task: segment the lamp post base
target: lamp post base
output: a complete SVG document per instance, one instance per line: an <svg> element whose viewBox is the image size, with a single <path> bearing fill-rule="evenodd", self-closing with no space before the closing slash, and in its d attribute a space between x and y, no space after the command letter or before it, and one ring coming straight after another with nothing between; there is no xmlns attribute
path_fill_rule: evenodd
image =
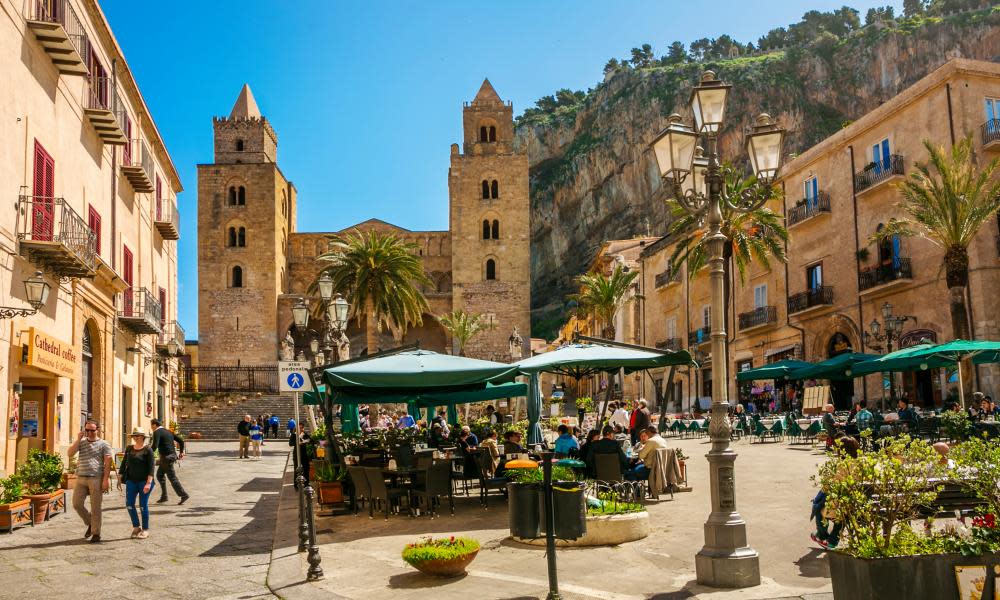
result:
<svg viewBox="0 0 1000 600"><path fill-rule="evenodd" d="M706 554L704 549L697 554L695 559L697 582L702 585L721 588L742 588L760 585L760 577L759 558L757 552L748 547L739 549L731 555L722 556Z"/></svg>

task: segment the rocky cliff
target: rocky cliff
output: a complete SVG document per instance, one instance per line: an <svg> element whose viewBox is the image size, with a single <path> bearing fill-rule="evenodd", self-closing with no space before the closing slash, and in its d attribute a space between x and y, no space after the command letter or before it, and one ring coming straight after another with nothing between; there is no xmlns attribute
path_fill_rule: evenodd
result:
<svg viewBox="0 0 1000 600"><path fill-rule="evenodd" d="M757 112L769 112L787 129L786 151L793 154L804 150L895 95L954 56L1000 61L1000 10L995 9L923 21L917 25L881 24L864 28L842 40L759 55L717 61L646 68L615 73L589 93L580 104L543 118L523 119L517 128L517 143L528 150L530 160L532 219L532 336L551 338L566 314L565 295L574 291L574 278L582 272L603 240L664 233L668 219L665 204L657 198L660 177L648 144L673 112L685 113L691 86L703 70L710 68L733 86L728 109L728 126L719 141L723 157L741 158L744 130Z"/></svg>

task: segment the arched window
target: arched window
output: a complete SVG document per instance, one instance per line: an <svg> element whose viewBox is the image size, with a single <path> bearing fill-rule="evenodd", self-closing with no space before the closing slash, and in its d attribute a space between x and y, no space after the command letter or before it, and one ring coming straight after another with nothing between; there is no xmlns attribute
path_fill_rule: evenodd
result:
<svg viewBox="0 0 1000 600"><path fill-rule="evenodd" d="M232 206L237 204L237 193L236 188L231 186L228 191L227 204Z"/></svg>
<svg viewBox="0 0 1000 600"><path fill-rule="evenodd" d="M237 200L237 205L245 205L246 201L246 191L244 186L240 186L238 189Z"/></svg>
<svg viewBox="0 0 1000 600"><path fill-rule="evenodd" d="M238 266L234 266L232 269L232 274L231 278L230 287L235 288L243 288L243 272L242 267Z"/></svg>
<svg viewBox="0 0 1000 600"><path fill-rule="evenodd" d="M237 247L246 247L246 234L245 227L239 227L238 231L237 240Z"/></svg>
<svg viewBox="0 0 1000 600"><path fill-rule="evenodd" d="M490 199L490 183L486 180L482 180L482 199Z"/></svg>
<svg viewBox="0 0 1000 600"><path fill-rule="evenodd" d="M494 259L488 259L486 262L486 267L485 280L496 280L496 265Z"/></svg>
<svg viewBox="0 0 1000 600"><path fill-rule="evenodd" d="M496 218L492 221L491 232L491 239L500 239L499 228L499 222Z"/></svg>
<svg viewBox="0 0 1000 600"><path fill-rule="evenodd" d="M235 148L236 146L236 151L240 152L244 151L244 141L241 139L237 139L236 141Z"/></svg>
<svg viewBox="0 0 1000 600"><path fill-rule="evenodd" d="M489 129L488 141L491 142L496 142L496 127L494 126L490 126Z"/></svg>
<svg viewBox="0 0 1000 600"><path fill-rule="evenodd" d="M481 126L480 129L480 142L487 142L488 140L488 134L487 127L485 126Z"/></svg>
<svg viewBox="0 0 1000 600"><path fill-rule="evenodd" d="M237 244L237 235L235 227L228 227L227 244L228 247L235 247Z"/></svg>
<svg viewBox="0 0 1000 600"><path fill-rule="evenodd" d="M493 180L491 183L490 194L491 199L497 199L499 196L499 188L497 180Z"/></svg>
<svg viewBox="0 0 1000 600"><path fill-rule="evenodd" d="M490 239L490 224L488 220L483 220L482 225L482 231L483 237L482 239L486 240Z"/></svg>

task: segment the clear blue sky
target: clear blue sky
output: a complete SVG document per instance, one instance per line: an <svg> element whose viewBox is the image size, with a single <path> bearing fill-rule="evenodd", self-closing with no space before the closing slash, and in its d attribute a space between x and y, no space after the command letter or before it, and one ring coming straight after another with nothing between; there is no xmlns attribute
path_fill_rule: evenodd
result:
<svg viewBox="0 0 1000 600"><path fill-rule="evenodd" d="M471 100L487 75L503 99L513 101L516 114L558 88L587 89L601 80L603 66L610 57L628 57L630 48L649 42L660 56L674 39L684 42L727 33L741 41L754 41L771 28L798 21L806 10L831 10L846 3L842 0L725 0L714 2L587 0L474 2L445 0L398 2L215 0L210 1L130 2L107 0L102 4L187 189L179 198L181 217L179 317L190 338L197 337L196 200L196 164L213 162L211 116L228 114L244 81L249 83L265 116L271 121L279 136L279 165L299 190L298 228L302 231L334 231L374 216L413 230L448 228L447 179L450 143L461 142L461 102ZM863 14L871 6L892 4L900 11L900 1L848 3Z"/></svg>

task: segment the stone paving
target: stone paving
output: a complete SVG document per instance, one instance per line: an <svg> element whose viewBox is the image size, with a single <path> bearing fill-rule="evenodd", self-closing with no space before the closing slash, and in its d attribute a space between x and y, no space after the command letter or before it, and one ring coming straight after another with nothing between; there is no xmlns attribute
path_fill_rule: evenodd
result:
<svg viewBox="0 0 1000 600"><path fill-rule="evenodd" d="M283 440L265 443L263 459L236 459L236 443L189 442L187 455L180 463L178 474L191 498L181 507L170 489L171 501L166 504L151 504L151 536L145 540L130 540L131 526L124 504L124 494L114 489L104 498L103 544L91 545L82 537L85 527L72 509L42 525L18 529L11 535L0 533L0 598L48 598L76 596L102 599L235 599L274 598L265 583L272 545L282 475L289 449ZM154 490L154 501L160 490Z"/></svg>

